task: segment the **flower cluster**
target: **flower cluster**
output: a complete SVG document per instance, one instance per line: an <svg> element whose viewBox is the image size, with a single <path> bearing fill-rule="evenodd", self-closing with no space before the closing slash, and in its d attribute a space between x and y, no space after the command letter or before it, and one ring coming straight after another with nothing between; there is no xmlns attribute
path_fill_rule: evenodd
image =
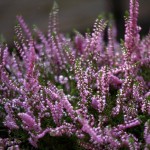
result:
<svg viewBox="0 0 150 150"><path fill-rule="evenodd" d="M12 52L5 43L0 45L0 119L2 122L0 128L4 128L5 132L8 131L9 135L5 138L0 136L1 142L8 138L19 140L19 144L28 141L32 146L40 148L40 141L49 135L50 138L67 136L70 139L76 136L77 144L85 149L98 150L104 149L109 150L123 149L138 150L143 149L148 150L150 147L150 98L150 34L141 39L139 32L140 28L137 23L139 4L138 0L130 0L130 6L129 15L125 20L125 34L124 41L117 42L116 37L116 31L115 24L110 24L100 16L95 22L92 33L86 33L84 37L79 32L75 32L74 39L66 37L58 31L58 8L55 3L50 15L49 25L47 35L43 34L38 27L34 27L34 37L21 16L17 16L18 24L15 28L17 40L14 41L15 48ZM104 37L107 31L108 42L105 42ZM7 144L2 143L3 147L7 148ZM19 149L19 145L17 145L15 149Z"/></svg>

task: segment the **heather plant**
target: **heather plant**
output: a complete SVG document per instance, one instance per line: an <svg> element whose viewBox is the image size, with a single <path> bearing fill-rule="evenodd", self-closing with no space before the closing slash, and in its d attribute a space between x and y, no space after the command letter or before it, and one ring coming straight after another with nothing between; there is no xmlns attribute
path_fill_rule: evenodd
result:
<svg viewBox="0 0 150 150"><path fill-rule="evenodd" d="M0 117L1 121L0 126L0 144L1 148L20 149L32 149L36 148L41 149L76 149L99 150L103 149L110 150L124 149L137 150L143 149L146 150L150 149L150 68L150 33L142 39L139 33L141 29L137 24L138 13L139 5L138 0L130 0L130 4L129 15L125 17L125 34L124 39L119 43L116 39L117 33L115 25L112 21L108 22L102 17L97 18L93 27L93 32L83 35L76 31L74 38L69 38L58 31L58 6L55 4L50 14L48 31L47 36L43 34L38 27L34 27L34 35L30 30L21 16L17 16L18 23L15 27L16 37L14 43L15 47L12 52L5 43L0 45L0 109L1 113ZM107 31L108 43L103 39Z"/></svg>

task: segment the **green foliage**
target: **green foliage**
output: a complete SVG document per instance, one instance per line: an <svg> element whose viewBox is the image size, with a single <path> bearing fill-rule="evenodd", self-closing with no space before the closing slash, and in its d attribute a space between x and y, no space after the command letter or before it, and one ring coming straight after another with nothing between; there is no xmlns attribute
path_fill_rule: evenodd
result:
<svg viewBox="0 0 150 150"><path fill-rule="evenodd" d="M59 137L52 137L48 134L46 134L46 136L40 140L38 146L40 147L37 149L42 150L84 150L78 145L77 138L74 136L68 137L64 135L65 136Z"/></svg>
<svg viewBox="0 0 150 150"><path fill-rule="evenodd" d="M142 66L139 72L139 76L140 74L144 79L145 81L149 81L150 83L150 70L148 66L144 65L145 66Z"/></svg>

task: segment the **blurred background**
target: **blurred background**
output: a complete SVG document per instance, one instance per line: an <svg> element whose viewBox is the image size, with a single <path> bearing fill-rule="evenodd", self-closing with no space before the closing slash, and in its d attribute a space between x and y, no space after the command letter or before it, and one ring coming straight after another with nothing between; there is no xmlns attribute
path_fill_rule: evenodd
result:
<svg viewBox="0 0 150 150"><path fill-rule="evenodd" d="M72 33L73 29L75 29L83 33L88 29L86 28L92 28L93 24L95 20L99 14L107 14L111 13L113 14L116 21L117 27L119 31L118 35L118 39L123 38L124 28L124 15L126 10L128 10L128 6L129 0L54 0L58 3L60 11L59 16L59 21L60 31L66 33ZM16 22L16 15L21 14L25 20L26 22L30 27L32 29L33 25L36 24L42 31L46 33L47 31L49 13L51 10L53 4L53 0L0 0L0 30L1 38L5 38L7 42L10 46L13 42L14 32L14 26ZM143 35L147 33L149 31L150 23L150 0L139 0L140 2L140 7L139 24L142 28L141 34Z"/></svg>

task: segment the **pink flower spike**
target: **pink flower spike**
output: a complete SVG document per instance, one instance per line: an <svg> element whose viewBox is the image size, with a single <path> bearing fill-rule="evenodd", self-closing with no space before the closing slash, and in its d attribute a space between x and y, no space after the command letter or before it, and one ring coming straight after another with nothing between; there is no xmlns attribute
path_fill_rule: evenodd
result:
<svg viewBox="0 0 150 150"><path fill-rule="evenodd" d="M26 113L18 113L18 116L22 119L23 123L29 127L31 129L33 129L36 124L35 119L31 117L31 116Z"/></svg>

